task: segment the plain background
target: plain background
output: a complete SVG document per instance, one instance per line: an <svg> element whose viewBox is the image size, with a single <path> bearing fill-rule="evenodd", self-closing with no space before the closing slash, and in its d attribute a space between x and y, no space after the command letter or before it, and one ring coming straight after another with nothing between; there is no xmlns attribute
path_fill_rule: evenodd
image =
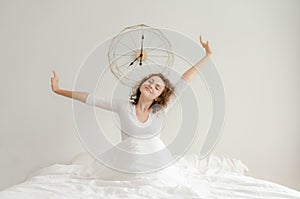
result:
<svg viewBox="0 0 300 199"><path fill-rule="evenodd" d="M185 34L197 42L200 33L210 42L214 53L213 59L222 78L226 94L226 118L222 137L212 153L218 155L242 160L249 168L247 175L267 180L300 190L300 122L300 81L298 77L300 73L299 61L300 43L300 2L296 0L250 0L204 1L198 0L188 1L170 0L160 1L156 0L100 1L56 0L52 1L22 0L0 0L0 57L1 71L0 86L1 90L0 117L0 190L23 181L28 174L36 170L55 163L69 163L72 157L83 150L77 135L74 125L71 100L52 94L50 86L51 69L55 68L59 74L61 87L67 89L72 87L79 66L93 48L100 43L119 32L125 27L143 23L154 27L169 28Z"/></svg>

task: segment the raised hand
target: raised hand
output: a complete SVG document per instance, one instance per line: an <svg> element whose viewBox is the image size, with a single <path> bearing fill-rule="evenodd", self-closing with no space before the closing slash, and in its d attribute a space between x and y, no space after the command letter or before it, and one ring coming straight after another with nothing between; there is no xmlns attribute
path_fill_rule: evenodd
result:
<svg viewBox="0 0 300 199"><path fill-rule="evenodd" d="M58 83L58 77L55 71L56 70L52 70L52 71L54 75L54 77L51 77L51 84L52 90L53 92L57 92L59 90Z"/></svg>
<svg viewBox="0 0 300 199"><path fill-rule="evenodd" d="M212 53L211 48L210 50L209 42L208 41L204 42L201 34L200 36L200 42L202 46L205 50L207 55L211 55Z"/></svg>

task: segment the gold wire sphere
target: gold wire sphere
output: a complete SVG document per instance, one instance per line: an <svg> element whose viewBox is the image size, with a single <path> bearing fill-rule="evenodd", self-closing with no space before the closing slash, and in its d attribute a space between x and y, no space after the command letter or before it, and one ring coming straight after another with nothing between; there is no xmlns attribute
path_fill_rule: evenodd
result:
<svg viewBox="0 0 300 199"><path fill-rule="evenodd" d="M138 68L148 73L159 72L168 75L170 71L173 66L174 58L170 41L168 40L163 31L157 28L154 28L144 24L140 24L138 25L132 26L124 28L122 31L112 38L109 49L108 53L108 57L109 65L111 71L117 79L119 79L121 83L127 86L131 87L137 83L136 77L131 77L129 73ZM160 69L153 67L153 65L160 66Z"/></svg>

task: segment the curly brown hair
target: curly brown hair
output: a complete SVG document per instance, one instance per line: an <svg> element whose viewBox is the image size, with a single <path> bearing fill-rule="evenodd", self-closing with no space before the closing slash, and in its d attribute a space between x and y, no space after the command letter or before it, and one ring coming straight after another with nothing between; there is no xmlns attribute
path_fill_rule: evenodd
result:
<svg viewBox="0 0 300 199"><path fill-rule="evenodd" d="M169 79L166 78L163 74L159 73L152 73L142 79L138 85L133 88L133 92L130 96L130 102L135 105L138 103L141 93L140 88L143 83L150 78L154 76L156 76L160 77L163 81L165 85L165 87L163 91L156 101L152 101L154 102L150 105L150 109L151 107L153 112L154 113L166 107L170 97L174 90L174 86L170 83Z"/></svg>

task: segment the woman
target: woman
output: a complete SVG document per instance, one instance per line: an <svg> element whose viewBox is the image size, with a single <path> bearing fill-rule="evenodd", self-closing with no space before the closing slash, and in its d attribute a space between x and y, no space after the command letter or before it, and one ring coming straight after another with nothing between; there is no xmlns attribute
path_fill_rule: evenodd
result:
<svg viewBox="0 0 300 199"><path fill-rule="evenodd" d="M129 101L118 99L97 98L93 94L86 92L81 92L65 90L60 89L58 85L58 77L53 69L54 77L51 77L52 90L57 94L78 100L84 103L108 110L116 112L120 119L121 124L122 142L98 156L102 160L113 168L119 171L123 171L131 173L139 173L160 168L167 164L171 160L172 156L168 150L164 150L166 147L159 138L165 115L168 110L185 89L197 73L199 68L208 60L212 53L208 41L204 43L200 34L200 43L207 53L199 62L185 72L173 88L169 80L159 73L151 74L143 79L137 87L135 91L131 96ZM106 168L93 165L95 166L89 166L83 169L79 176L90 177L97 177L105 179L118 180L127 175L122 175L118 172L112 171ZM136 155L139 154L147 154L156 152L164 151L156 156L149 157ZM174 177L174 170L164 170L171 171L170 175Z"/></svg>

